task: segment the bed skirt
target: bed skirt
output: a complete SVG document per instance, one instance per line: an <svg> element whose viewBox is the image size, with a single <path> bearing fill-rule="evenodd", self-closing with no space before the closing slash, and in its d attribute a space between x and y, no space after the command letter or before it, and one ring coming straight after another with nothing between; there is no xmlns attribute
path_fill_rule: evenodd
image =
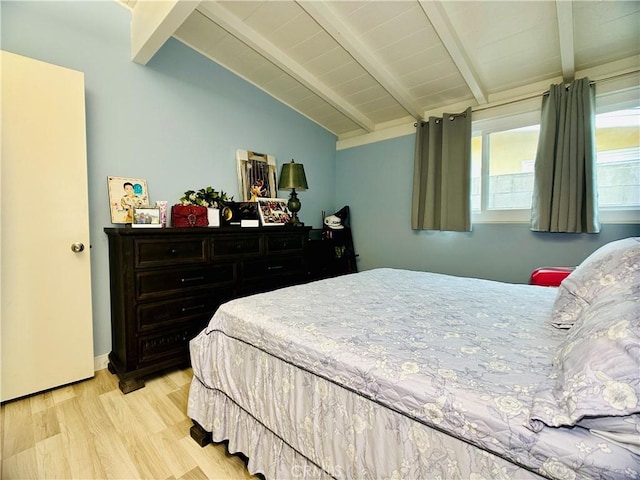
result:
<svg viewBox="0 0 640 480"><path fill-rule="evenodd" d="M248 469L251 474L262 473L268 479L371 478L458 478L535 479L544 478L502 458L382 405L334 382L317 376L243 342L214 331L195 338L191 343L194 375L189 396L188 416L212 434L213 442L229 441L229 452L241 452L249 458Z"/></svg>
<svg viewBox="0 0 640 480"><path fill-rule="evenodd" d="M291 479L295 478L320 479L328 479L332 477L302 456L230 399L222 392L205 388L194 376L191 387L191 391L194 397L210 408L208 414L204 416L213 420L208 424L204 418L197 423L211 434L212 441L216 443L228 441L228 451L233 454L240 453L248 457L247 469L253 475L260 473L268 479Z"/></svg>

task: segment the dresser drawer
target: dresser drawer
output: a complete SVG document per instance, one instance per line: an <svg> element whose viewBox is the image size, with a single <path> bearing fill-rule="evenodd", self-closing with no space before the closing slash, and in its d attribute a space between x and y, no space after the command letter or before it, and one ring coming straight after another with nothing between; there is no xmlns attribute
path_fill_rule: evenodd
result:
<svg viewBox="0 0 640 480"><path fill-rule="evenodd" d="M198 334L202 330L201 326L197 325L184 324L179 328L161 332L154 335L143 335L138 338L138 368L143 368L148 365L157 364L163 362L171 362L171 360L180 359L188 360L188 342Z"/></svg>
<svg viewBox="0 0 640 480"><path fill-rule="evenodd" d="M217 308L223 303L233 298L234 292L234 288L229 287L221 289L217 289L205 295L175 299L173 300L139 304L136 317L137 319L139 332L146 332L172 324L189 321L200 324L204 326L210 319Z"/></svg>
<svg viewBox="0 0 640 480"><path fill-rule="evenodd" d="M305 236L298 234L280 234L276 235L271 235L267 237L267 253L274 253L291 250L298 250L304 248L305 242Z"/></svg>
<svg viewBox="0 0 640 480"><path fill-rule="evenodd" d="M217 285L232 284L235 279L235 264L220 264L200 267L190 267L166 269L136 273L136 296L138 300L157 298L169 294L181 294L196 293L204 289L209 289Z"/></svg>
<svg viewBox="0 0 640 480"><path fill-rule="evenodd" d="M222 257L252 255L258 255L262 252L261 243L261 236L242 237L238 236L239 237L217 238L212 241L212 256L214 259Z"/></svg>
<svg viewBox="0 0 640 480"><path fill-rule="evenodd" d="M247 261L243 262L243 279L251 279L260 277L264 277L265 284L269 284L271 276L298 274L304 272L304 258L301 256L274 256L266 259L251 261Z"/></svg>
<svg viewBox="0 0 640 480"><path fill-rule="evenodd" d="M190 239L177 239L173 240L161 239L157 240L153 239L135 241L135 267L145 267L200 263L207 263L207 240L204 238L192 238Z"/></svg>

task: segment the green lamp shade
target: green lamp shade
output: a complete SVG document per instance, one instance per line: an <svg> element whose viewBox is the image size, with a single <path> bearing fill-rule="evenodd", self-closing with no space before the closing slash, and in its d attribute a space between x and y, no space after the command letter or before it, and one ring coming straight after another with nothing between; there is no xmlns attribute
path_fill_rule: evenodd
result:
<svg viewBox="0 0 640 480"><path fill-rule="evenodd" d="M290 163L283 164L278 184L278 190L306 190L308 186L304 170L303 164L295 163L293 159Z"/></svg>

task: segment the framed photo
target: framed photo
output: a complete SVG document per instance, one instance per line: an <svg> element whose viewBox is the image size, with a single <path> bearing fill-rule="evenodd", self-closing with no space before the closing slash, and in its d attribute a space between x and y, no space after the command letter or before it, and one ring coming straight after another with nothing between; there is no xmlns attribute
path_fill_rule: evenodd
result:
<svg viewBox="0 0 640 480"><path fill-rule="evenodd" d="M256 201L260 197L276 197L276 169L277 171L275 156L251 151L238 149L236 153L239 188L241 195L240 201Z"/></svg>
<svg viewBox="0 0 640 480"><path fill-rule="evenodd" d="M139 207L148 206L149 202L149 198L146 180L133 178L108 176L107 178L111 219L112 223L122 223L129 224L133 223L133 208Z"/></svg>
<svg viewBox="0 0 640 480"><path fill-rule="evenodd" d="M161 217L161 211L160 207L133 207L133 217L132 228L162 228Z"/></svg>
<svg viewBox="0 0 640 480"><path fill-rule="evenodd" d="M262 226L271 226L286 225L291 220L291 213L287 206L288 200L276 198L258 198L258 210Z"/></svg>
<svg viewBox="0 0 640 480"><path fill-rule="evenodd" d="M239 211L240 225L243 227L260 227L260 219L258 211L258 202L239 202Z"/></svg>

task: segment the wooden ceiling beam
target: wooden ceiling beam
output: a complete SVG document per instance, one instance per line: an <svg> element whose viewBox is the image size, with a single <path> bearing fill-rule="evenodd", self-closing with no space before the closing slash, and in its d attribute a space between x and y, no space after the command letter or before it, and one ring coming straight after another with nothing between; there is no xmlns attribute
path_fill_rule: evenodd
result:
<svg viewBox="0 0 640 480"><path fill-rule="evenodd" d="M556 10L558 26L562 72L564 82L569 83L574 80L575 72L574 30L573 5L571 1L556 1Z"/></svg>
<svg viewBox="0 0 640 480"><path fill-rule="evenodd" d="M420 5L427 18L432 25L475 98L478 104L486 104L488 97L484 89L469 57L454 29L441 3L429 0L419 0Z"/></svg>
<svg viewBox="0 0 640 480"><path fill-rule="evenodd" d="M132 60L145 66L149 61L196 8L201 0L169 0L163 1L139 0L133 5L131 23L131 44Z"/></svg>

